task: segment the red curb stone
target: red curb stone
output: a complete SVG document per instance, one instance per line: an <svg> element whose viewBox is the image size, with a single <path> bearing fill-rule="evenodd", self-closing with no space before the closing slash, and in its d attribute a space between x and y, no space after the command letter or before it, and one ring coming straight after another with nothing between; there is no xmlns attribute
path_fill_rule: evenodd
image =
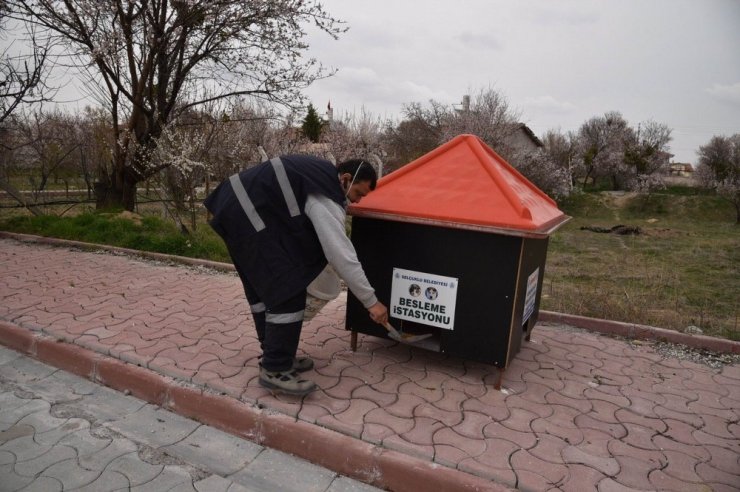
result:
<svg viewBox="0 0 740 492"><path fill-rule="evenodd" d="M105 357L98 360L96 370L96 380L105 385L122 392L128 391L136 397L161 406L166 402L168 385L162 376L145 369L113 359Z"/></svg>
<svg viewBox="0 0 740 492"><path fill-rule="evenodd" d="M25 329L20 328L13 324L11 324L0 320L0 343L12 349L25 354L33 354L35 339L34 335L32 333Z"/></svg>
<svg viewBox="0 0 740 492"><path fill-rule="evenodd" d="M384 450L376 460L381 477L374 485L398 492L452 492L471 491L482 492L486 491L495 492L502 492L512 490L506 487L469 474L419 460L391 450Z"/></svg>
<svg viewBox="0 0 740 492"><path fill-rule="evenodd" d="M465 472L481 477L488 478L505 486L515 487L517 481L516 474L506 464L506 468L494 468L483 464L477 461L473 458L467 458L467 459L458 464L458 469Z"/></svg>
<svg viewBox="0 0 740 492"><path fill-rule="evenodd" d="M410 442L397 435L392 435L384 439L382 445L386 448L417 458L420 458L425 461L429 461L433 460L434 454L434 445L423 445Z"/></svg>
<svg viewBox="0 0 740 492"><path fill-rule="evenodd" d="M80 376L90 379L94 373L96 354L80 347L63 342L41 337L38 337L36 341L36 357L43 362Z"/></svg>
<svg viewBox="0 0 740 492"><path fill-rule="evenodd" d="M547 311L539 311L539 321L560 323L601 333L635 339L655 340L687 345L691 347L726 353L740 354L740 342L724 339L715 338L702 335L693 335L655 327L587 317Z"/></svg>
<svg viewBox="0 0 740 492"><path fill-rule="evenodd" d="M378 473L376 461L379 449L372 445L347 436L281 415L264 415L261 422L261 444L266 446L290 453L320 465L330 467L334 471L344 475L355 477L367 482L371 482L377 478Z"/></svg>
<svg viewBox="0 0 740 492"><path fill-rule="evenodd" d="M167 406L175 412L182 415L231 433L256 441L260 436L260 421L263 415L260 411L233 398L205 393L196 389L174 385L169 387Z"/></svg>

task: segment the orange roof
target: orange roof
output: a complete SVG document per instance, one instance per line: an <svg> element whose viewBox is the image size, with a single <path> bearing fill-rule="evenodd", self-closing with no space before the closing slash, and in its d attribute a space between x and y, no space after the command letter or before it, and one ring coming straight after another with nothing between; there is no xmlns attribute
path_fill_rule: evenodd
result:
<svg viewBox="0 0 740 492"><path fill-rule="evenodd" d="M379 180L376 189L356 204L351 204L348 210L351 215L439 225L449 227L490 230L515 235L546 235L569 219L557 206L555 202L523 176L477 137L472 135L461 135Z"/></svg>

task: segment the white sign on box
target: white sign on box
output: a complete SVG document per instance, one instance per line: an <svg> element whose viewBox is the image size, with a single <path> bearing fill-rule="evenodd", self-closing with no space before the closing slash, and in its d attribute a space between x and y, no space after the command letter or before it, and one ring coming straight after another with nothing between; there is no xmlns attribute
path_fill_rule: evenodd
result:
<svg viewBox="0 0 740 492"><path fill-rule="evenodd" d="M533 273L528 276L527 287L525 297L524 309L522 323L523 325L527 321L534 311L539 275L539 266Z"/></svg>
<svg viewBox="0 0 740 492"><path fill-rule="evenodd" d="M457 278L436 275L397 268L394 268L393 273L390 308L390 315L395 318L437 327L450 330L454 330L454 319L458 282Z"/></svg>

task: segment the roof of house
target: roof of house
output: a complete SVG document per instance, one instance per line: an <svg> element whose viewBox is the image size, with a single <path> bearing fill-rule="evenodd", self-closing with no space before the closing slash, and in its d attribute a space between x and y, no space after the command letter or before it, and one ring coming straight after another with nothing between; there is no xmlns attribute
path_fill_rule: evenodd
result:
<svg viewBox="0 0 740 492"><path fill-rule="evenodd" d="M475 135L461 135L379 180L376 190L348 209L351 215L430 224L451 227L484 230L506 234L540 236L548 234L569 219L559 208L556 203L522 175Z"/></svg>
<svg viewBox="0 0 740 492"><path fill-rule="evenodd" d="M519 123L519 128L539 147L543 147L544 145L543 143L527 125L523 123Z"/></svg>

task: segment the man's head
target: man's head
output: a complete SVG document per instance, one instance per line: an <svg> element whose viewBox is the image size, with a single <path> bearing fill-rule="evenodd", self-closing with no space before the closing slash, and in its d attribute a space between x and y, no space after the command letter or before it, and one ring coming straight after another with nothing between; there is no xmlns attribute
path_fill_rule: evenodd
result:
<svg viewBox="0 0 740 492"><path fill-rule="evenodd" d="M377 175L374 168L369 162L359 159L354 159L343 162L337 166L338 176L341 185L345 195L351 203L357 203L371 191L375 189L377 182Z"/></svg>

